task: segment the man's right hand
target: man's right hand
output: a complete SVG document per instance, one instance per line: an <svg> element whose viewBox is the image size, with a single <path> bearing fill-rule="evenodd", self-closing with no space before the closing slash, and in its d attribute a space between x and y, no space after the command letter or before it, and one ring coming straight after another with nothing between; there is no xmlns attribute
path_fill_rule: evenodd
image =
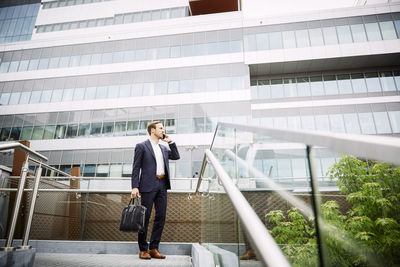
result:
<svg viewBox="0 0 400 267"><path fill-rule="evenodd" d="M133 188L131 194L131 198L135 199L137 196L140 196L138 188Z"/></svg>

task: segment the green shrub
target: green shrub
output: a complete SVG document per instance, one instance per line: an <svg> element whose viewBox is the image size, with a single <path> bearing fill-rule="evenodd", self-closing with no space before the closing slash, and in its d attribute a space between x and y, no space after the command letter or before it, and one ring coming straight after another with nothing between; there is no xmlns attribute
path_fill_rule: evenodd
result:
<svg viewBox="0 0 400 267"><path fill-rule="evenodd" d="M326 223L340 229L336 232L325 233L324 238L325 251L329 266L371 266L367 256L376 257L382 266L400 266L400 169L387 164L359 160L355 157L344 155L340 161L332 166L328 172L331 179L337 179L337 184L341 192L347 196L346 200L353 206L343 215L336 201L327 201L322 206L322 218ZM278 244L285 244L282 249L294 266L312 266L317 264L317 250L313 218L304 218L296 209L292 208L285 213L279 210L269 212L266 216L273 227L271 232ZM345 248L339 240L348 238L352 239L352 244L356 246L359 253L355 255ZM373 251L373 255L369 255L369 251Z"/></svg>

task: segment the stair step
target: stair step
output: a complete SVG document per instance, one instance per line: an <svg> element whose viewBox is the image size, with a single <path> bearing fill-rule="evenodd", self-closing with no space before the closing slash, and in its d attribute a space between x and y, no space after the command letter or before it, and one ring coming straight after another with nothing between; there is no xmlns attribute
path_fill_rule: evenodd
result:
<svg viewBox="0 0 400 267"><path fill-rule="evenodd" d="M176 266L183 267L188 267L192 266L190 256L182 255L167 255L167 258L162 260L158 259L145 260L139 259L138 255L116 254L93 254L49 253L36 253L35 262L34 267L60 267L91 266L122 266L147 266L170 267Z"/></svg>

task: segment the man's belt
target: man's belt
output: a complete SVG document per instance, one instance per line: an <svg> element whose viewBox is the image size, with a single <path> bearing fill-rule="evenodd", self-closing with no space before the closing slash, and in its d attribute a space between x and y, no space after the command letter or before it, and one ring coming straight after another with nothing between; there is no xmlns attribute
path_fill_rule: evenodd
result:
<svg viewBox="0 0 400 267"><path fill-rule="evenodd" d="M164 176L166 175L156 175L156 177L161 179L166 177Z"/></svg>

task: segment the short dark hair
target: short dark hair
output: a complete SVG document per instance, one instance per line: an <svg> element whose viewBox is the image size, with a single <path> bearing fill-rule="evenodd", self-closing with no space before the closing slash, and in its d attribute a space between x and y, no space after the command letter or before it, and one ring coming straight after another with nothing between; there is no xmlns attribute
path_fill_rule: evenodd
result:
<svg viewBox="0 0 400 267"><path fill-rule="evenodd" d="M152 128L156 129L156 125L161 123L161 121L152 121L154 122L150 122L147 126L147 131L150 136L151 134L151 130Z"/></svg>

